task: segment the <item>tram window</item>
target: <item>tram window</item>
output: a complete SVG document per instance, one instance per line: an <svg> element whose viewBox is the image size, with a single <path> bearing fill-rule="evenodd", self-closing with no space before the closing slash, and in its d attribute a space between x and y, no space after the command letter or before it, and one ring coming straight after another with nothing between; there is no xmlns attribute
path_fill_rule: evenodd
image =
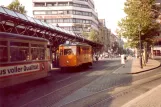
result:
<svg viewBox="0 0 161 107"><path fill-rule="evenodd" d="M73 54L72 49L64 49L64 55L72 55Z"/></svg>
<svg viewBox="0 0 161 107"><path fill-rule="evenodd" d="M79 56L80 53L80 47L77 47L77 52Z"/></svg>
<svg viewBox="0 0 161 107"><path fill-rule="evenodd" d="M7 62L8 60L8 54L7 45L7 41L0 41L0 62Z"/></svg>
<svg viewBox="0 0 161 107"><path fill-rule="evenodd" d="M10 42L10 49L11 61L25 61L29 60L29 43L17 42Z"/></svg>
<svg viewBox="0 0 161 107"><path fill-rule="evenodd" d="M11 61L25 61L29 60L29 48L22 48L16 47L12 47L10 48L11 56Z"/></svg>
<svg viewBox="0 0 161 107"><path fill-rule="evenodd" d="M0 41L0 46L7 46L7 41Z"/></svg>
<svg viewBox="0 0 161 107"><path fill-rule="evenodd" d="M45 49L44 45L35 44L31 44L31 54L32 60L45 60Z"/></svg>
<svg viewBox="0 0 161 107"><path fill-rule="evenodd" d="M60 49L60 55L63 55L63 51L64 50Z"/></svg>
<svg viewBox="0 0 161 107"><path fill-rule="evenodd" d="M10 42L10 46L20 46L25 47L29 47L29 44L28 43L16 42Z"/></svg>
<svg viewBox="0 0 161 107"><path fill-rule="evenodd" d="M76 54L76 47L74 47L76 46L72 47L72 51L75 56Z"/></svg>
<svg viewBox="0 0 161 107"><path fill-rule="evenodd" d="M40 49L39 52L40 50L39 54L40 52L39 56L39 59L42 60L46 59L45 58L45 49Z"/></svg>
<svg viewBox="0 0 161 107"><path fill-rule="evenodd" d="M38 44L31 44L31 47L37 47L35 48L44 47L44 45Z"/></svg>
<svg viewBox="0 0 161 107"><path fill-rule="evenodd" d="M8 60L8 56L7 47L0 47L0 62L7 62Z"/></svg>
<svg viewBox="0 0 161 107"><path fill-rule="evenodd" d="M39 60L38 57L39 55L38 48L32 48L31 51L32 60Z"/></svg>

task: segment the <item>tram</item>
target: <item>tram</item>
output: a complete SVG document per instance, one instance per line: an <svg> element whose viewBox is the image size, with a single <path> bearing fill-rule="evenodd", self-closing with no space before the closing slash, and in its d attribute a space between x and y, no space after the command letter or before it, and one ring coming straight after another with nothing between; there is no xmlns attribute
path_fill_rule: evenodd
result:
<svg viewBox="0 0 161 107"><path fill-rule="evenodd" d="M91 66L93 61L92 56L92 47L90 45L83 43L76 42L76 43L63 44L59 46L59 65L61 68L63 70L70 67L70 68L74 67L78 67L82 65Z"/></svg>
<svg viewBox="0 0 161 107"><path fill-rule="evenodd" d="M37 79L43 78L48 76L48 74L51 68L51 58L50 49L48 46L48 40L41 38L34 37L16 34L0 32L0 88L4 88L5 87L30 81Z"/></svg>

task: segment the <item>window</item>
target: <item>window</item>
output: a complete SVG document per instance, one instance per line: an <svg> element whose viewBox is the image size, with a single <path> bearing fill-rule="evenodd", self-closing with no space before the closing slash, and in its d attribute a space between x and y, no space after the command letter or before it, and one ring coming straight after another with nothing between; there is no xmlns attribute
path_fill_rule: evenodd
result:
<svg viewBox="0 0 161 107"><path fill-rule="evenodd" d="M47 14L51 15L52 13L52 11L46 11L46 15Z"/></svg>
<svg viewBox="0 0 161 107"><path fill-rule="evenodd" d="M57 19L58 24L59 23L63 23L63 19Z"/></svg>
<svg viewBox="0 0 161 107"><path fill-rule="evenodd" d="M83 20L83 23L86 23L86 20Z"/></svg>
<svg viewBox="0 0 161 107"><path fill-rule="evenodd" d="M57 23L57 19L53 19L53 23Z"/></svg>
<svg viewBox="0 0 161 107"><path fill-rule="evenodd" d="M48 23L52 23L53 20L49 19L47 19L46 22Z"/></svg>
<svg viewBox="0 0 161 107"><path fill-rule="evenodd" d="M88 20L86 20L86 23L90 23L90 21Z"/></svg>
<svg viewBox="0 0 161 107"><path fill-rule="evenodd" d="M83 20L81 19L76 19L76 23L83 23Z"/></svg>
<svg viewBox="0 0 161 107"><path fill-rule="evenodd" d="M7 41L0 41L0 63L3 62L7 62L8 60L8 54L7 45Z"/></svg>
<svg viewBox="0 0 161 107"><path fill-rule="evenodd" d="M44 45L35 44L31 44L31 56L32 60L44 60L45 58L45 49Z"/></svg>
<svg viewBox="0 0 161 107"><path fill-rule="evenodd" d="M76 15L82 15L82 12L78 11L76 11Z"/></svg>
<svg viewBox="0 0 161 107"><path fill-rule="evenodd" d="M77 47L77 52L79 56L80 54L80 47Z"/></svg>
<svg viewBox="0 0 161 107"><path fill-rule="evenodd" d="M29 44L28 43L14 42L10 42L10 49L11 61L25 61L29 60Z"/></svg>
<svg viewBox="0 0 161 107"><path fill-rule="evenodd" d="M73 51L72 53L72 49L64 49L64 55L72 55Z"/></svg>
<svg viewBox="0 0 161 107"><path fill-rule="evenodd" d="M76 14L76 11L74 9L72 13L75 14Z"/></svg>
<svg viewBox="0 0 161 107"><path fill-rule="evenodd" d="M49 7L54 6L52 5L54 4L50 3L45 4L48 6L46 7Z"/></svg>
<svg viewBox="0 0 161 107"><path fill-rule="evenodd" d="M60 2L59 1L58 6L67 6L68 4L68 2Z"/></svg>
<svg viewBox="0 0 161 107"><path fill-rule="evenodd" d="M34 3L34 6L37 7L41 7L45 6L45 3Z"/></svg>
<svg viewBox="0 0 161 107"><path fill-rule="evenodd" d="M69 2L69 6L73 6L73 2Z"/></svg>
<svg viewBox="0 0 161 107"><path fill-rule="evenodd" d="M44 11L34 11L34 13L32 14L37 15L45 15L47 13Z"/></svg>
<svg viewBox="0 0 161 107"><path fill-rule="evenodd" d="M64 12L62 11L58 11L58 14L64 14Z"/></svg>
<svg viewBox="0 0 161 107"><path fill-rule="evenodd" d="M65 10L67 11L64 11L64 14L69 14L69 10Z"/></svg>
<svg viewBox="0 0 161 107"><path fill-rule="evenodd" d="M73 14L73 11L71 10L70 9L69 14Z"/></svg>
<svg viewBox="0 0 161 107"><path fill-rule="evenodd" d="M64 55L76 55L76 47L72 47L72 49L64 49Z"/></svg>
<svg viewBox="0 0 161 107"><path fill-rule="evenodd" d="M63 50L61 49L59 51L61 56L62 54L63 56Z"/></svg>
<svg viewBox="0 0 161 107"><path fill-rule="evenodd" d="M69 23L71 21L68 19L64 19L64 23Z"/></svg>
<svg viewBox="0 0 161 107"><path fill-rule="evenodd" d="M58 11L52 11L52 14L57 15L58 13Z"/></svg>
<svg viewBox="0 0 161 107"><path fill-rule="evenodd" d="M92 13L89 13L89 16L92 16Z"/></svg>
<svg viewBox="0 0 161 107"><path fill-rule="evenodd" d="M74 23L76 23L76 19L74 17L73 22Z"/></svg>

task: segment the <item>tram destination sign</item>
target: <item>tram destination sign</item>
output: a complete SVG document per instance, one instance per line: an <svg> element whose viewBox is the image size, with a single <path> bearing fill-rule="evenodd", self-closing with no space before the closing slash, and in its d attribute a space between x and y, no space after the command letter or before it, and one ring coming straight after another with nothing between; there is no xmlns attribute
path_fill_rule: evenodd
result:
<svg viewBox="0 0 161 107"><path fill-rule="evenodd" d="M3 77L13 75L19 74L32 72L37 71L41 70L40 69L40 67L39 63L33 63L35 64L30 64L20 65L10 66L4 67L0 67L0 77Z"/></svg>

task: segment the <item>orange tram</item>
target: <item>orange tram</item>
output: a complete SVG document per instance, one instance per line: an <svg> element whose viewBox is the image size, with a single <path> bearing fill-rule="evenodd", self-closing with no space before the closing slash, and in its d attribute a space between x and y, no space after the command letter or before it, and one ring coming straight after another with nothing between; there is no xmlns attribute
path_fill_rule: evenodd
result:
<svg viewBox="0 0 161 107"><path fill-rule="evenodd" d="M0 32L0 88L4 88L5 87L30 81L41 78L47 77L49 72L51 68L50 52L48 40L40 38L22 35L17 34L7 33Z"/></svg>
<svg viewBox="0 0 161 107"><path fill-rule="evenodd" d="M61 70L64 70L68 68L74 68L79 67L83 65L87 66L91 66L93 62L92 55L92 47L90 45L83 43L76 42L76 43L63 44L59 46L59 65L61 68Z"/></svg>

